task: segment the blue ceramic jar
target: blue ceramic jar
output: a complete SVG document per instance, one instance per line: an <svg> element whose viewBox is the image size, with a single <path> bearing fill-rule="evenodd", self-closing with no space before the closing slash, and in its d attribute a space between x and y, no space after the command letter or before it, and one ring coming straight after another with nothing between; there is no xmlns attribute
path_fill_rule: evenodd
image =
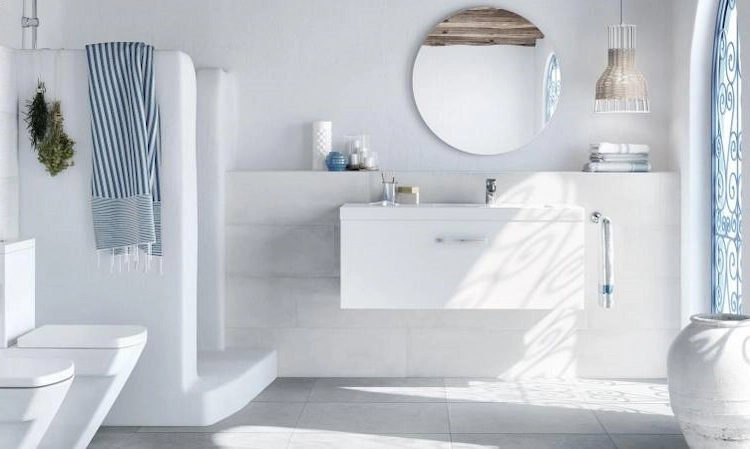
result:
<svg viewBox="0 0 750 449"><path fill-rule="evenodd" d="M329 171L336 172L346 171L348 159L345 155L336 151L332 151L334 152L329 153L326 159L326 163Z"/></svg>

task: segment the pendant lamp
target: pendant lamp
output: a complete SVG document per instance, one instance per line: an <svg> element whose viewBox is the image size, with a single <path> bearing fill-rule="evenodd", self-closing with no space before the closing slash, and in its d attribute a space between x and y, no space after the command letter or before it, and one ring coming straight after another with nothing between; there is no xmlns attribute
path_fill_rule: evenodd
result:
<svg viewBox="0 0 750 449"><path fill-rule="evenodd" d="M650 101L646 79L636 66L635 60L636 54L636 26L624 24L622 0L620 0L620 24L608 26L609 45L608 60L608 66L597 82L596 91L595 112L600 113L650 113Z"/></svg>

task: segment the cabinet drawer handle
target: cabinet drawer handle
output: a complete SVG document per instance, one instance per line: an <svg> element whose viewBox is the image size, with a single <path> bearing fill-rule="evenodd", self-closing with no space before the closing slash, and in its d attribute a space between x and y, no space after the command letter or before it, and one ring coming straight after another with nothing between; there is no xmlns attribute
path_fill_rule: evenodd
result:
<svg viewBox="0 0 750 449"><path fill-rule="evenodd" d="M435 238L435 243L440 244L460 244L467 245L471 244L478 245L485 245L489 242L487 237L477 238L460 238L440 237Z"/></svg>

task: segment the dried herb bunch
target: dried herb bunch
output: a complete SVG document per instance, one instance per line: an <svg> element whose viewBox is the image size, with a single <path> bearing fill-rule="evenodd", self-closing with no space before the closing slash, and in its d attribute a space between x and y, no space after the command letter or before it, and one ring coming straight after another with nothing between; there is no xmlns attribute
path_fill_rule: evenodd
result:
<svg viewBox="0 0 750 449"><path fill-rule="evenodd" d="M44 82L40 81L38 83L36 95L26 103L27 109L25 119L33 148L38 148L40 143L45 139L49 125L50 115L45 97L46 89Z"/></svg>
<svg viewBox="0 0 750 449"><path fill-rule="evenodd" d="M52 103L50 114L50 122L49 131L41 142L38 147L38 161L43 164L50 175L55 176L66 169L74 165L73 159L75 142L64 132L63 119L60 102L56 101Z"/></svg>

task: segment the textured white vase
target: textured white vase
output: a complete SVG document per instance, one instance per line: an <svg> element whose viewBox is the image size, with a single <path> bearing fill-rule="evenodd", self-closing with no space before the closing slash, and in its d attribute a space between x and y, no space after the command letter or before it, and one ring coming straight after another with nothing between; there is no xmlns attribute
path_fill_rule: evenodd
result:
<svg viewBox="0 0 750 449"><path fill-rule="evenodd" d="M670 348L668 359L668 378L671 406L691 449L750 449L750 317L731 315L697 315L692 318L690 323L679 335Z"/></svg>
<svg viewBox="0 0 750 449"><path fill-rule="evenodd" d="M313 170L318 171L323 171L327 170L326 159L328 155L332 150L332 122L328 121L318 121L313 123L312 129L313 155Z"/></svg>

